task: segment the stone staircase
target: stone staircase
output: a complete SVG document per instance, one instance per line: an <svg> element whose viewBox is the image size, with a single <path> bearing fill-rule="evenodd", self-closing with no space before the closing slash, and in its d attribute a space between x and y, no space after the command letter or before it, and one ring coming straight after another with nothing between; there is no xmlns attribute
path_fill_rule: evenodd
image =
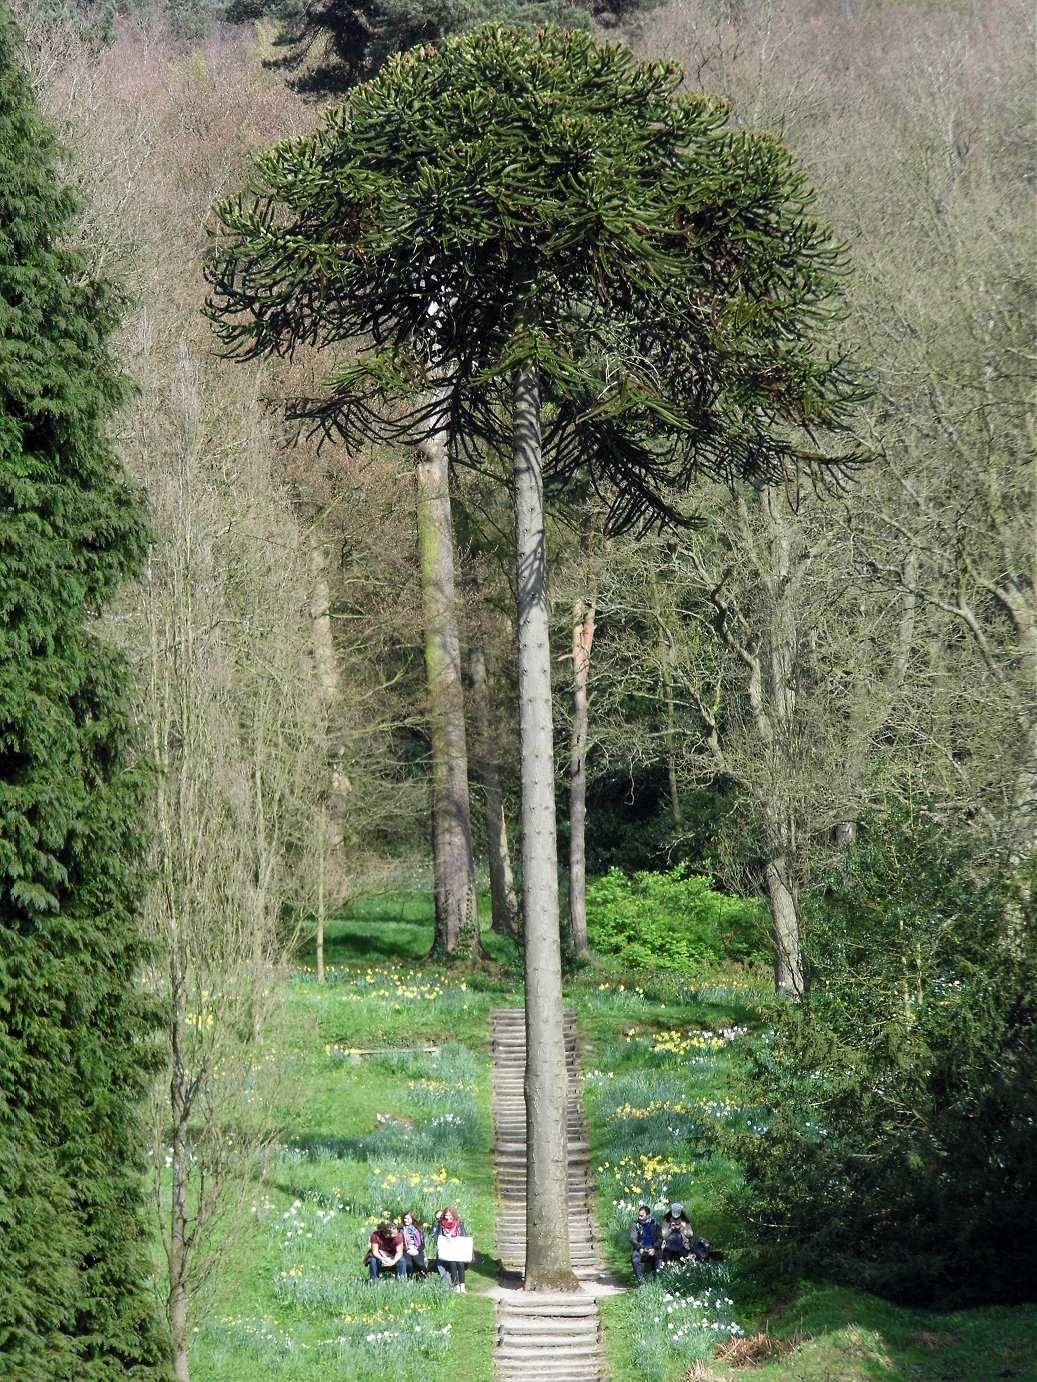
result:
<svg viewBox="0 0 1037 1382"><path fill-rule="evenodd" d="M575 1015L570 1009L564 1014L564 1034L569 1080L568 1120L569 1232L573 1270L585 1288L576 1292L552 1293L502 1289L498 1294L497 1337L495 1356L497 1382L528 1382L531 1377L562 1382L607 1382L599 1313L592 1287L601 1270L597 1223L592 1209L589 1149L583 1117ZM524 1010L500 1009L490 1012L493 1077L494 1152L498 1203L497 1246L502 1270L515 1278L523 1274L525 1257L526 1132L524 1091L525 1049Z"/></svg>

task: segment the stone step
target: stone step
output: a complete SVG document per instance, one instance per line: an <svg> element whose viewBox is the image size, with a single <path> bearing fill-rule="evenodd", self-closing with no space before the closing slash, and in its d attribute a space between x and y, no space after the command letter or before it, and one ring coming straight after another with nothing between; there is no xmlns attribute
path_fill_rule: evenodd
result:
<svg viewBox="0 0 1037 1382"><path fill-rule="evenodd" d="M498 1301L495 1382L583 1382L608 1382L596 1301L581 1293L516 1292ZM526 1137L524 1012L520 1009L494 1010L490 1013L493 1065L494 1168L497 1199L497 1251L504 1270L521 1274L525 1266L527 1149ZM587 1283L599 1278L600 1248L596 1220L592 1211L594 1190L590 1148L583 1112L583 1088L575 1014L567 1009L564 1030L568 1091L566 1106L568 1221L571 1266L576 1279Z"/></svg>
<svg viewBox="0 0 1037 1382"><path fill-rule="evenodd" d="M528 1380L532 1376L560 1377L567 1380L588 1377L607 1377L603 1347L599 1345L595 1348L559 1354L540 1350L536 1344L530 1344L524 1348L516 1347L505 1349L498 1345L494 1347L494 1360L500 1377L502 1368L513 1369L525 1365L524 1377Z"/></svg>
<svg viewBox="0 0 1037 1382"><path fill-rule="evenodd" d="M525 1007L505 1007L489 1010L489 1018L492 1024L520 1023L524 1030L525 1020ZM563 1021L574 1021L576 1017L576 1010L571 1008L563 1008Z"/></svg>
<svg viewBox="0 0 1037 1382"><path fill-rule="evenodd" d="M497 1251L500 1259L520 1257L524 1265L525 1254L525 1236L509 1235L497 1240ZM570 1260L572 1265L584 1268L592 1265L597 1266L598 1256L594 1244L586 1244L582 1246L570 1239Z"/></svg>
<svg viewBox="0 0 1037 1382"><path fill-rule="evenodd" d="M525 1337L536 1338L538 1342L562 1341L572 1339L585 1343L588 1335L596 1341L600 1334L600 1322L595 1314L579 1316L541 1315L532 1315L517 1312L502 1314L498 1329L498 1338L503 1340L520 1334Z"/></svg>
<svg viewBox="0 0 1037 1382"><path fill-rule="evenodd" d="M502 1219L497 1237L498 1248L509 1244L525 1242L525 1216L524 1212ZM587 1235L586 1216L581 1216L580 1224L570 1221L568 1236L571 1251L585 1255L592 1251L598 1240L598 1235Z"/></svg>
<svg viewBox="0 0 1037 1382"><path fill-rule="evenodd" d="M576 1291L543 1290L539 1291L517 1291L503 1296L500 1302L500 1310L504 1315L516 1312L532 1316L540 1316L555 1311L567 1315L578 1314L597 1314L597 1305L593 1298Z"/></svg>
<svg viewBox="0 0 1037 1382"><path fill-rule="evenodd" d="M513 1353L534 1351L542 1359L550 1358L562 1353L571 1357L600 1355L601 1336L596 1321L590 1321L590 1331L577 1333L569 1331L561 1324L552 1331L530 1327L529 1323L516 1320L500 1331L496 1343L497 1356L503 1358Z"/></svg>
<svg viewBox="0 0 1037 1382"><path fill-rule="evenodd" d="M581 1362L587 1365L600 1367L603 1362L603 1350L598 1339L590 1339L585 1343L578 1341L567 1344L563 1338L551 1344L540 1339L525 1341L517 1339L513 1341L499 1341L494 1348L494 1356L499 1365L528 1359L531 1375L540 1375L542 1366L565 1359L572 1366Z"/></svg>
<svg viewBox="0 0 1037 1382"><path fill-rule="evenodd" d="M497 1251L502 1260L505 1255L525 1257L525 1240L524 1236L516 1234L503 1236L497 1240ZM581 1244L570 1239L570 1258L572 1263L576 1263L584 1267L596 1262L597 1256L594 1250L595 1244Z"/></svg>
<svg viewBox="0 0 1037 1382"><path fill-rule="evenodd" d="M511 1142L505 1145L507 1149L494 1158L494 1164L499 1170L511 1172L524 1171L528 1160L525 1143ZM590 1149L585 1142L573 1139L568 1143L569 1152L566 1163L572 1168L578 1168L581 1174L587 1174L590 1180Z"/></svg>
<svg viewBox="0 0 1037 1382"><path fill-rule="evenodd" d="M600 1349L595 1344L588 1347L574 1346L563 1341L551 1345L537 1340L528 1342L500 1343L495 1350L495 1356L503 1362L528 1357L532 1369L538 1373L543 1363L564 1359L571 1362L577 1359L601 1359Z"/></svg>
<svg viewBox="0 0 1037 1382"><path fill-rule="evenodd" d="M544 1360L543 1368L528 1358L495 1358L497 1382L528 1382L532 1373L551 1382L608 1382L608 1374L603 1356L599 1353L597 1357L592 1356L585 1359L555 1360Z"/></svg>
<svg viewBox="0 0 1037 1382"><path fill-rule="evenodd" d="M595 1382L609 1382L603 1355L584 1359L556 1360L544 1360L543 1368L531 1359L521 1357L496 1359L496 1376L499 1382L529 1382L531 1372L552 1382Z"/></svg>
<svg viewBox="0 0 1037 1382"><path fill-rule="evenodd" d="M579 1263L584 1266L597 1260L596 1242L589 1242L583 1239L575 1239L570 1235L569 1244L571 1261ZM497 1240L497 1250L499 1255L520 1255L525 1258L525 1235L515 1232L499 1236Z"/></svg>
<svg viewBox="0 0 1037 1382"><path fill-rule="evenodd" d="M585 1213L592 1200L591 1192L587 1188L585 1178L570 1171L567 1183L569 1188L568 1201L568 1211L571 1215L576 1212ZM527 1181L524 1173L520 1175L497 1176L495 1182L498 1193L512 1202L525 1196Z"/></svg>

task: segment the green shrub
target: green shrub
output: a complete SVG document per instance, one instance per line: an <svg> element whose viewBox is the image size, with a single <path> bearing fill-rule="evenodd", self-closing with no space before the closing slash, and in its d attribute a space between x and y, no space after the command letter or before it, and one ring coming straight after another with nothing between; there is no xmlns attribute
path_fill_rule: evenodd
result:
<svg viewBox="0 0 1037 1382"><path fill-rule="evenodd" d="M811 980L801 1005L788 1005L753 1054L744 1097L757 1103L756 1131L744 1130L731 1149L746 1171L736 1217L766 1246L771 1263L794 1272L820 1271L903 1301L946 1305L1029 1299L1037 1287L1037 964L1031 887L1015 894L1003 870L984 860L963 823L953 832L923 815L898 813L871 826L810 909L811 926L806 952Z"/></svg>
<svg viewBox="0 0 1037 1382"><path fill-rule="evenodd" d="M710 875L690 875L685 864L664 872L639 872L631 878L615 868L589 885L587 891L588 936L591 944L600 954L615 956L628 968L660 967L691 972L717 963L766 959L768 952L766 928L760 906L715 891Z"/></svg>

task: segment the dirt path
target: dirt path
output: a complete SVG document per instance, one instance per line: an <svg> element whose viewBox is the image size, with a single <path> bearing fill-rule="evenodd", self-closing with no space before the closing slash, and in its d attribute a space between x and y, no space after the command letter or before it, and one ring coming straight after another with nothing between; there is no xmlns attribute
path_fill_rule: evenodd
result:
<svg viewBox="0 0 1037 1382"><path fill-rule="evenodd" d="M520 1288L525 1256L525 1204L526 1136L523 1086L525 1059L524 1010L498 1009L490 1012L493 1070L494 1155L498 1203L497 1246L502 1268L508 1279L494 1293L497 1300L497 1338L495 1356L497 1382L528 1382L532 1379L556 1379L560 1382L608 1382L597 1298L623 1288L603 1279L596 1219L591 1204L592 1180L584 1119L574 1012L565 1011L565 1039L569 1077L568 1129L569 1151L570 1244L573 1268L582 1285L580 1291L564 1293L526 1292Z"/></svg>

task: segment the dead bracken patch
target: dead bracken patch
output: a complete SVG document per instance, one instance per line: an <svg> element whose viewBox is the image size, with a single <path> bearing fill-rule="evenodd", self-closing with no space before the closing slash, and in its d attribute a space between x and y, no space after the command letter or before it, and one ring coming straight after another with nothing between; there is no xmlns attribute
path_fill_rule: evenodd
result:
<svg viewBox="0 0 1037 1382"><path fill-rule="evenodd" d="M708 1366L700 1360L696 1360L691 1367L682 1374L679 1382L718 1382L717 1375L710 1370Z"/></svg>
<svg viewBox="0 0 1037 1382"><path fill-rule="evenodd" d="M914 1342L917 1347L929 1351L939 1351L948 1347L952 1342L951 1337L946 1334L925 1330L915 1336Z"/></svg>
<svg viewBox="0 0 1037 1382"><path fill-rule="evenodd" d="M795 1350L802 1340L802 1335L797 1335L790 1339L778 1339L762 1331L746 1337L736 1338L717 1346L715 1353L716 1358L732 1368L745 1367L754 1367L765 1360L778 1356L787 1356Z"/></svg>

